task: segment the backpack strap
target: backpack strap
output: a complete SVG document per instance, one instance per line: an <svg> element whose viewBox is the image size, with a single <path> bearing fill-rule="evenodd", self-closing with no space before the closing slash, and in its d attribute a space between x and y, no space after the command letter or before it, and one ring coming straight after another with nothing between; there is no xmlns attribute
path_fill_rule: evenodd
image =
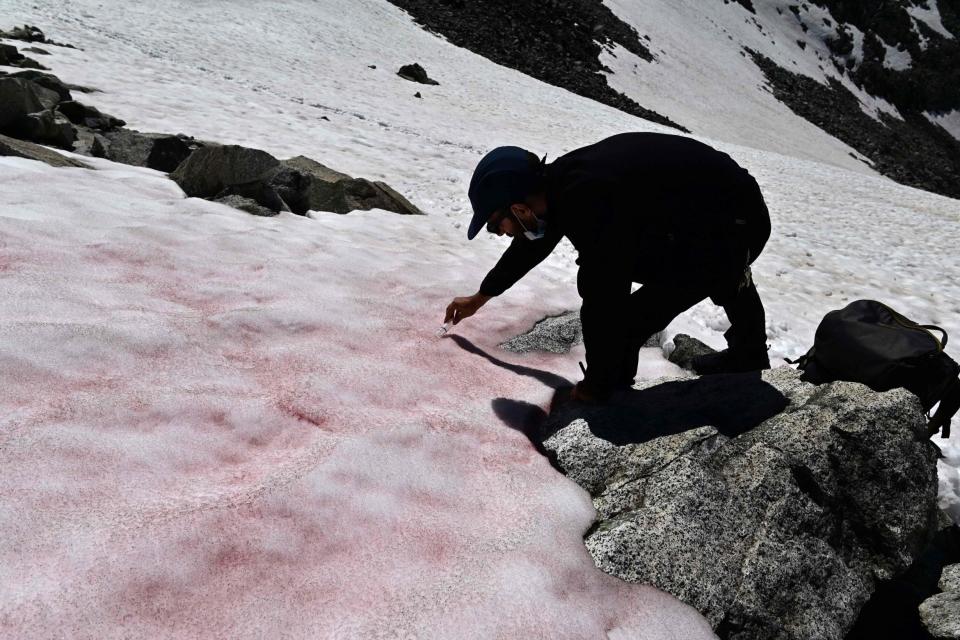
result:
<svg viewBox="0 0 960 640"><path fill-rule="evenodd" d="M919 327L931 331L939 331L942 335L941 346L941 350L946 347L948 339L948 335L946 331L942 328L938 326L934 325L916 325Z"/></svg>
<svg viewBox="0 0 960 640"><path fill-rule="evenodd" d="M798 368L801 370L805 369L808 363L814 356L815 351L815 347L811 347L805 354L801 356L794 360L792 360L786 357L782 359L791 365L798 365Z"/></svg>
<svg viewBox="0 0 960 640"><path fill-rule="evenodd" d="M956 412L960 409L960 378L954 378L945 391L941 399L937 410L931 418L928 424L928 434L931 436L940 431L942 440L950 437L950 427L951 419Z"/></svg>

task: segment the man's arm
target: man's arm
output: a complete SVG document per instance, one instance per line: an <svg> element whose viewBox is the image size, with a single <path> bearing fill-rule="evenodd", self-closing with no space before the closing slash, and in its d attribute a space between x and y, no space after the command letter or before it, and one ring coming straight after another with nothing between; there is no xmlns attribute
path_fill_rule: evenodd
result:
<svg viewBox="0 0 960 640"><path fill-rule="evenodd" d="M540 240L531 241L518 237L513 240L498 262L489 272L480 285L479 293L489 297L498 296L511 287L552 252L563 236L559 229L548 229L547 234Z"/></svg>
<svg viewBox="0 0 960 640"><path fill-rule="evenodd" d="M447 307L444 322L458 323L462 320L475 314L489 299L502 293L514 284L525 274L549 255L563 236L559 231L554 230L538 241L530 241L516 237L512 242L499 261L484 279L478 292L471 296L457 297Z"/></svg>

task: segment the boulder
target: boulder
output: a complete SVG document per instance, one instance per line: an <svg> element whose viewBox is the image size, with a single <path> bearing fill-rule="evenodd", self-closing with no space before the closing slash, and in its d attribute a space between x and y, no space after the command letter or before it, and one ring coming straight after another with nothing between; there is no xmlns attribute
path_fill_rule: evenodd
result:
<svg viewBox="0 0 960 640"><path fill-rule="evenodd" d="M59 101L59 95L55 92L40 86L29 80L8 76L0 77L0 129L5 129L11 126L16 126L17 121L30 114L39 112L54 107ZM12 132L13 137L19 137L16 132Z"/></svg>
<svg viewBox="0 0 960 640"><path fill-rule="evenodd" d="M65 116L51 109L47 109L42 111L24 116L17 120L9 129L14 131L17 137L23 139L59 147L68 150L73 150L77 136L76 129Z"/></svg>
<svg viewBox="0 0 960 640"><path fill-rule="evenodd" d="M368 210L377 208L403 214L421 215L421 211L386 183L351 177L304 156L298 156L282 162L269 181L271 185L295 213L303 215L309 210L330 211L342 214L355 210Z"/></svg>
<svg viewBox="0 0 960 640"><path fill-rule="evenodd" d="M28 69L10 74L10 77L25 79L30 81L46 89L56 92L58 96L58 101L69 101L73 99L70 93L70 86L63 82L55 75L32 69Z"/></svg>
<svg viewBox="0 0 960 640"><path fill-rule="evenodd" d="M537 322L531 330L517 336L499 345L503 349L517 353L537 352L566 353L574 346L582 342L582 328L578 311L569 311L560 315L547 317Z"/></svg>
<svg viewBox="0 0 960 640"><path fill-rule="evenodd" d="M305 215L309 208L309 192L315 179L309 174L288 165L283 161L281 165L270 179L267 185L272 193L284 203L284 207L279 210L289 210L299 215ZM258 202L269 207L269 203L256 198ZM269 194L265 194L269 198L273 198Z"/></svg>
<svg viewBox="0 0 960 640"><path fill-rule="evenodd" d="M584 540L599 569L630 582L649 583L699 609L723 639L842 640L878 583L904 571L931 541L938 527L936 449L925 436L925 415L916 397L901 388L881 394L855 383L837 382L816 387L800 380L797 371L784 367L769 371L667 381L620 395L603 407L564 406L554 411L542 426L543 447L559 469L589 492L599 515Z"/></svg>
<svg viewBox="0 0 960 640"><path fill-rule="evenodd" d="M252 199L236 195L229 195L224 197L215 199L215 201L257 216L268 217L278 215L278 212L270 209L261 205Z"/></svg>
<svg viewBox="0 0 960 640"><path fill-rule="evenodd" d="M279 194L267 181L255 181L248 183L230 185L216 195L214 199L220 201L225 198L236 197L255 202L260 206L271 211L272 216L282 211L291 212L290 207Z"/></svg>
<svg viewBox="0 0 960 640"><path fill-rule="evenodd" d="M50 55L50 52L38 47L24 47L23 51L37 54L42 55Z"/></svg>
<svg viewBox="0 0 960 640"><path fill-rule="evenodd" d="M407 80L423 84L434 85L438 85L440 83L428 77L427 73L423 67L417 63L412 63L414 64L405 65L400 68L397 75Z"/></svg>
<svg viewBox="0 0 960 640"><path fill-rule="evenodd" d="M101 133L92 130L81 125L76 125L77 139L74 144L74 152L80 154L93 157L106 158L106 148L108 143Z"/></svg>
<svg viewBox="0 0 960 640"><path fill-rule="evenodd" d="M566 353L573 347L582 343L582 326L580 320L579 311L569 311L559 315L546 317L536 323L530 331L519 335L499 345L503 349L517 353L537 352ZM652 336L645 342L644 347L660 347L662 337L662 333L658 332Z"/></svg>
<svg viewBox="0 0 960 640"><path fill-rule="evenodd" d="M307 202L309 210L328 211L343 214L356 210L380 209L406 215L422 215L421 211L388 185L378 181L373 182L362 178L355 178L331 183L314 180L308 194Z"/></svg>
<svg viewBox="0 0 960 640"><path fill-rule="evenodd" d="M692 361L699 356L714 353L716 350L697 339L685 334L678 334L673 338L674 348L667 357L669 361L687 370L692 370Z"/></svg>
<svg viewBox="0 0 960 640"><path fill-rule="evenodd" d="M12 67L13 66L19 67L25 69L29 69L45 71L49 71L49 68L43 65L37 61L30 58L23 57L23 59L17 62L13 63Z"/></svg>
<svg viewBox="0 0 960 640"><path fill-rule="evenodd" d="M297 156L280 162L286 167L297 170L302 173L307 174L324 182L335 182L346 179L352 179L352 176L332 169L310 158L303 156Z"/></svg>
<svg viewBox="0 0 960 640"><path fill-rule="evenodd" d="M954 564L944 568L940 581L938 585L942 592L927 599L921 604L919 609L921 618L926 629L931 636L937 640L960 640L960 564Z"/></svg>
<svg viewBox="0 0 960 640"><path fill-rule="evenodd" d="M42 162L55 167L66 167L89 168L89 166L79 161L69 158L47 148L33 143L15 139L0 134L0 156L12 156L25 158Z"/></svg>
<svg viewBox="0 0 960 640"><path fill-rule="evenodd" d="M138 131L122 128L103 132L102 138L103 156L112 161L137 166L141 166L169 173L174 170L193 153L188 141L173 135L157 133L142 133Z"/></svg>
<svg viewBox="0 0 960 640"><path fill-rule="evenodd" d="M60 103L56 108L62 113L74 124L101 131L108 131L122 127L126 124L126 122L113 116L101 112L95 107L84 105L76 101L68 100Z"/></svg>
<svg viewBox="0 0 960 640"><path fill-rule="evenodd" d="M198 148L171 173L170 177L181 187L188 196L208 198L216 196L231 186L260 181L267 182L276 172L280 165L279 161L267 152L235 145Z"/></svg>
<svg viewBox="0 0 960 640"><path fill-rule="evenodd" d="M16 46L0 43L0 65L7 66L14 66L25 58L18 50Z"/></svg>

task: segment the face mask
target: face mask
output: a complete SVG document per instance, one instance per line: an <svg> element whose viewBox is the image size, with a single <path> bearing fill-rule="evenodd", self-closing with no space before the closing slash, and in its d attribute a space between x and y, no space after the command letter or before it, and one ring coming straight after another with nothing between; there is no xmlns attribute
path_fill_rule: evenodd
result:
<svg viewBox="0 0 960 640"><path fill-rule="evenodd" d="M537 221L537 229L534 231L528 230L519 217L514 214L514 216L523 229L525 238L531 241L535 241L541 239L545 236L546 227L547 225L545 221L534 216Z"/></svg>

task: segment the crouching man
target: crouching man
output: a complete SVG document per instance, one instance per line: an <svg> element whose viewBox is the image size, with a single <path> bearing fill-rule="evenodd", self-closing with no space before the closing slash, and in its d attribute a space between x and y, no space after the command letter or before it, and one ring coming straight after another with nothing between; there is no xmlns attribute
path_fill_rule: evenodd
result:
<svg viewBox="0 0 960 640"><path fill-rule="evenodd" d="M472 240L485 225L489 232L514 238L473 296L457 297L447 306L445 322L457 323L477 312L489 299L502 293L548 256L565 235L578 251L578 291L582 298L581 317L587 364L584 380L574 387L573 398L588 402L603 400L611 391L633 385L640 349L649 337L666 327L676 316L707 297L724 309L732 327L724 334L729 348L694 361L694 369L701 374L769 369L763 306L751 276L750 264L758 257L770 234L770 217L756 181L727 155L690 138L654 133L623 133L573 151L548 164L519 147L500 147L487 154L477 165L468 191L474 213L467 235ZM632 283L643 284L633 294Z"/></svg>

